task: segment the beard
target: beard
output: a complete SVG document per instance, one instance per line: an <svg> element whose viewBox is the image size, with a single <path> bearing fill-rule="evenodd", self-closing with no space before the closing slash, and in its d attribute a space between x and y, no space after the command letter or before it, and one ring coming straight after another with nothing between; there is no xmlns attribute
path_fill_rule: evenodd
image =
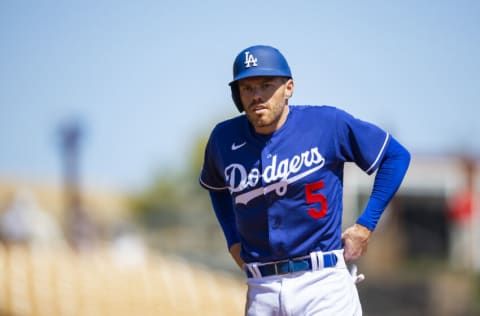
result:
<svg viewBox="0 0 480 316"><path fill-rule="evenodd" d="M253 102L248 108L246 112L247 117L257 132L262 134L266 133L269 134L275 131L279 127L278 124L284 117L284 113L288 105L274 105L270 103L257 102L253 103Z"/></svg>

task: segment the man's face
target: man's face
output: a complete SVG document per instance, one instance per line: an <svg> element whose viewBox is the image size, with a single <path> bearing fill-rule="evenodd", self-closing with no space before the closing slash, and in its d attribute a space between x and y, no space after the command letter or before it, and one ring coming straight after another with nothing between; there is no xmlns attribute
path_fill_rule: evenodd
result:
<svg viewBox="0 0 480 316"><path fill-rule="evenodd" d="M288 101L292 94L294 85L293 80L281 77L253 77L240 80L238 84L240 96L244 109L249 120L254 127L256 132L260 134L270 134L281 127L285 121L289 112Z"/></svg>

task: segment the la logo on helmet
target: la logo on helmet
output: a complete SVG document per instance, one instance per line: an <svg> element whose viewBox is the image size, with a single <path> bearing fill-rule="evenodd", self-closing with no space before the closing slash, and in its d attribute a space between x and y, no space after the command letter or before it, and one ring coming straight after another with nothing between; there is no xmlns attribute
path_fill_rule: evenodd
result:
<svg viewBox="0 0 480 316"><path fill-rule="evenodd" d="M257 58L256 58L248 51L246 51L245 54L245 68L250 68L252 66L257 67Z"/></svg>

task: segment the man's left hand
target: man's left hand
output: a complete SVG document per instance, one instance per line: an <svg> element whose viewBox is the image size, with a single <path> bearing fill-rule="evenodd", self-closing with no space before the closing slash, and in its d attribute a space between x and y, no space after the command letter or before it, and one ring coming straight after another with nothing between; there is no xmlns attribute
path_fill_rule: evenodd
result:
<svg viewBox="0 0 480 316"><path fill-rule="evenodd" d="M359 258L366 253L369 239L372 232L364 226L358 224L354 224L353 226L345 230L342 234L342 238L344 250L344 257L346 261L350 261L355 260Z"/></svg>

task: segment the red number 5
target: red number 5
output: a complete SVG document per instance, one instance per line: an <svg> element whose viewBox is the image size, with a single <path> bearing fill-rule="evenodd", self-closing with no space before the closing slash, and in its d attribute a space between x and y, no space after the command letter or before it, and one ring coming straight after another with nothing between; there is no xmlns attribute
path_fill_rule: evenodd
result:
<svg viewBox="0 0 480 316"><path fill-rule="evenodd" d="M320 208L318 209L312 207L308 209L308 213L311 217L315 219L319 219L325 217L328 209L326 197L323 194L314 192L323 188L324 188L324 182L325 181L321 180L317 182L311 183L305 185L306 199L307 204L320 203Z"/></svg>

